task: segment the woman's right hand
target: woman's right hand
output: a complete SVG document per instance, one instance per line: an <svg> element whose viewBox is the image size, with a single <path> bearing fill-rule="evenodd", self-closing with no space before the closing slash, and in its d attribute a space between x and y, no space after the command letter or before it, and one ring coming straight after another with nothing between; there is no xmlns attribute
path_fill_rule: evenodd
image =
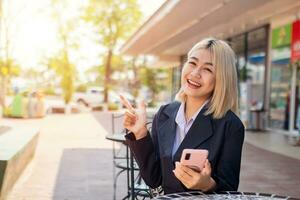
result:
<svg viewBox="0 0 300 200"><path fill-rule="evenodd" d="M132 132L135 136L136 140L140 139L146 136L147 135L147 131L146 124L147 123L146 118L146 107L144 103L145 102L141 102L138 107L137 109L134 109L127 99L124 96L120 95L121 102L127 109L124 116L123 124L125 128Z"/></svg>

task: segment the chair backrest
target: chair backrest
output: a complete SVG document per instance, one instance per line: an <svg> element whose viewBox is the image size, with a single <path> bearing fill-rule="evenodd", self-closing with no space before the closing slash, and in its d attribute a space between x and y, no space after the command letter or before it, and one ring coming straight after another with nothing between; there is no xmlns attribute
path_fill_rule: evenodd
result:
<svg viewBox="0 0 300 200"><path fill-rule="evenodd" d="M125 133L125 128L123 127L123 123L124 113L112 113L111 125L112 129L111 127L111 132L112 134L119 133Z"/></svg>

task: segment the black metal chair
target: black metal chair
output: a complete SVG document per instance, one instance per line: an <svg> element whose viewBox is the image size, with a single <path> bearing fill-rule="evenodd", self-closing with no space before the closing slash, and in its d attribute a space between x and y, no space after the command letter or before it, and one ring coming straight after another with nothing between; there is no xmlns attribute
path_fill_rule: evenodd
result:
<svg viewBox="0 0 300 200"><path fill-rule="evenodd" d="M124 116L124 114L120 114L112 113L111 118L112 116L111 123L111 127L112 131L111 133L112 137L119 138L119 140L116 139L113 143L113 149L112 147L113 153L113 193L113 199L115 200L116 198L117 185L117 181L119 177L123 172L127 172L127 169L129 165L128 162L128 150L126 145L124 144L125 140L124 135L125 137L125 131L126 131L122 126L121 128L120 124L122 124L122 119ZM127 174L127 185L129 185L129 174ZM118 142L118 148L116 142ZM116 127L118 124L119 126L120 127Z"/></svg>
<svg viewBox="0 0 300 200"><path fill-rule="evenodd" d="M122 199L137 199L142 198L140 199L152 198L151 190L145 183L142 179L139 173L135 176L134 173L139 171L139 168L133 157L133 164L130 163L129 148L125 143L125 139L124 137L126 133L126 129L121 126L124 114L118 114L112 113L112 131L111 135L117 136L115 141L118 141L120 145L120 148L117 148L115 142L113 142L113 173L114 179L113 186L114 190L113 199L115 200L116 198L117 185L117 181L120 175L124 172L126 172L127 178L127 189L128 187L127 195ZM153 117L152 115L147 115L147 128L151 133L151 128ZM131 181L131 177L134 177L134 181ZM117 124L120 127L116 127ZM133 184L133 189L132 187Z"/></svg>

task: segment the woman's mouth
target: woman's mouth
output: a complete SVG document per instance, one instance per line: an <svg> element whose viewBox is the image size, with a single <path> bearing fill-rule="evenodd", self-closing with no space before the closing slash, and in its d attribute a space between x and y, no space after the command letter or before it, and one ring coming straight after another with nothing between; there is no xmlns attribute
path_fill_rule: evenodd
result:
<svg viewBox="0 0 300 200"><path fill-rule="evenodd" d="M191 80L192 79L187 79L188 86L193 89L196 89L201 87L201 84Z"/></svg>

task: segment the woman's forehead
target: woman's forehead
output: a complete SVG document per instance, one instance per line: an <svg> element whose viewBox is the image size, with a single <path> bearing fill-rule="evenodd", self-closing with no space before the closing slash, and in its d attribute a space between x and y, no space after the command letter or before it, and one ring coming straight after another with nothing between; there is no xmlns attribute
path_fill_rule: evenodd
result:
<svg viewBox="0 0 300 200"><path fill-rule="evenodd" d="M190 55L189 54L189 59L192 59L196 61L207 62L211 62L212 60L211 52L209 50L203 49L198 49L193 51L192 51Z"/></svg>

